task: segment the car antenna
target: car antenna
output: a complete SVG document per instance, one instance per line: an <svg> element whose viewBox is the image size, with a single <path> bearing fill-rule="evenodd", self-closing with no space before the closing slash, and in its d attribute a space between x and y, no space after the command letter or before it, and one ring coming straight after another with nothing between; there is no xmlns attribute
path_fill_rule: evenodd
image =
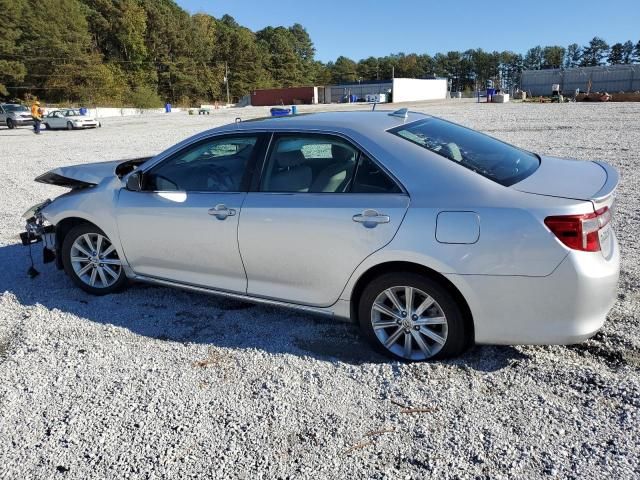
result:
<svg viewBox="0 0 640 480"><path fill-rule="evenodd" d="M398 117L400 118L407 119L408 115L408 110L407 108L404 108L400 109L388 114L390 116Z"/></svg>

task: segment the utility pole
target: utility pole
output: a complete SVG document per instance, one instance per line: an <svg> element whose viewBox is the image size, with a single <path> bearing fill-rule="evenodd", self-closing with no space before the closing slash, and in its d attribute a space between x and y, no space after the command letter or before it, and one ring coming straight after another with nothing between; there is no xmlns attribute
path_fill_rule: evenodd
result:
<svg viewBox="0 0 640 480"><path fill-rule="evenodd" d="M395 68L396 67L392 66L392 79L396 78L395 77Z"/></svg>
<svg viewBox="0 0 640 480"><path fill-rule="evenodd" d="M230 104L229 84L228 71L228 64L229 63L225 62L225 72L224 81L226 85L227 103L227 105Z"/></svg>

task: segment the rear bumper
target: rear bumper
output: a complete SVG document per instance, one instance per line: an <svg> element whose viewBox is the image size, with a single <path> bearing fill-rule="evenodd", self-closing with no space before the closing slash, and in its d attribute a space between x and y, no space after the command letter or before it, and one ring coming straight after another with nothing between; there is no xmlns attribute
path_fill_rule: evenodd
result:
<svg viewBox="0 0 640 480"><path fill-rule="evenodd" d="M477 275L470 276L448 275L449 279L458 286L469 304L474 319L475 341L482 344L567 344L578 343L592 337L603 325L606 317L616 300L619 271L619 246L615 240L610 259L605 260L599 252L583 252L571 251L553 273L545 277L489 276Z"/></svg>

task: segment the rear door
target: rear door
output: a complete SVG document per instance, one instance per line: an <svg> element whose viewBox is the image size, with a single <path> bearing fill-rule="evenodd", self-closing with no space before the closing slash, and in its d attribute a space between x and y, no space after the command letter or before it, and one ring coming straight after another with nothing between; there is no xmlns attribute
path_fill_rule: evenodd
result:
<svg viewBox="0 0 640 480"><path fill-rule="evenodd" d="M252 295L283 300L304 305L327 306L335 303L353 271L365 258L391 241L402 221L409 204L409 198L395 180L378 164L345 139L328 135L302 133L275 135L263 166L261 175L248 195L242 209L238 235L241 253L248 279L247 292Z"/></svg>
<svg viewBox="0 0 640 480"><path fill-rule="evenodd" d="M263 147L263 134L240 134L236 135L217 135L188 146L143 173L143 191L121 190L118 200L117 218L121 241L128 262L136 273L141 275L222 290L242 293L246 292L246 277L238 248L237 233L239 216L256 160Z"/></svg>

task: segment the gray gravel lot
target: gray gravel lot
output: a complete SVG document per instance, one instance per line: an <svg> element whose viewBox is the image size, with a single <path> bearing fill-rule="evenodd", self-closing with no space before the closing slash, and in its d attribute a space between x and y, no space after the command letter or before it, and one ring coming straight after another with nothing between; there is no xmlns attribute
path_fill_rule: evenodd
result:
<svg viewBox="0 0 640 480"><path fill-rule="evenodd" d="M303 314L140 284L119 295L97 298L83 293L50 264L42 265L36 249L38 278L27 278L28 259L16 236L23 226L20 216L30 205L63 192L61 188L33 183L33 177L57 166L154 154L193 133L241 118L265 115L268 109L251 107L201 116L178 114L104 120L101 130L44 132L39 138L26 129L0 131L0 479L84 478L109 479L134 478L523 478L627 479L640 477L640 171L640 104L517 104L493 105L451 101L416 104L413 108L462 123L538 153L610 162L622 171L615 223L623 254L618 301L600 334L582 345L567 347L476 347L457 360L410 365L391 362L370 352L353 326Z"/></svg>

